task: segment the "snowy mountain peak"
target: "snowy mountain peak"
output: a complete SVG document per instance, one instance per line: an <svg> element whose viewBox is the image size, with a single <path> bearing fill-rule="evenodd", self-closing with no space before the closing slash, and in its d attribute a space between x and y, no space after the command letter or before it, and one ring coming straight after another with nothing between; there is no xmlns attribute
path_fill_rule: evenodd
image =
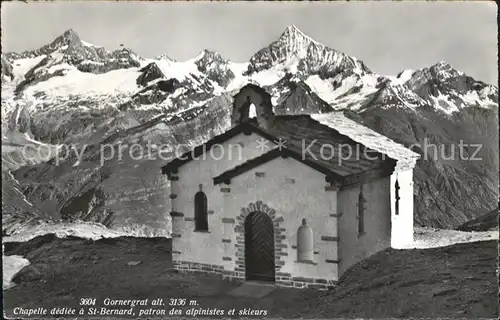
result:
<svg viewBox="0 0 500 320"><path fill-rule="evenodd" d="M75 30L71 28L67 30L62 34L62 36L67 38L71 37L75 37L79 38L79 37Z"/></svg>
<svg viewBox="0 0 500 320"><path fill-rule="evenodd" d="M314 41L313 39L308 36L299 29L294 25L293 24L289 26L285 29L285 30L280 37L280 39L286 39L295 40L302 39L310 41Z"/></svg>
<svg viewBox="0 0 500 320"><path fill-rule="evenodd" d="M78 34L72 29L67 29L64 33L53 40L50 44L39 49L39 50L45 54L49 54L67 46L66 48L71 48L80 46L84 45Z"/></svg>
<svg viewBox="0 0 500 320"><path fill-rule="evenodd" d="M461 74L459 73L462 73L452 67L450 64L445 61L442 60L437 63L431 66L430 65L430 69L435 71L438 72L449 72Z"/></svg>
<svg viewBox="0 0 500 320"><path fill-rule="evenodd" d="M200 72L204 73L209 78L217 83L223 87L225 87L234 79L235 75L229 67L229 61L223 57L220 53L206 49L203 49L194 59L194 63Z"/></svg>
<svg viewBox="0 0 500 320"><path fill-rule="evenodd" d="M332 78L341 73L347 76L354 73L360 75L373 73L360 60L328 47L306 35L294 25L291 25L280 35L278 39L260 50L250 59L247 70L244 74L249 75L266 70L272 69L281 74L285 74L289 72L294 74L313 75L319 75L322 79L327 78Z"/></svg>
<svg viewBox="0 0 500 320"><path fill-rule="evenodd" d="M2 80L11 80L15 77L13 72L13 68L12 64L8 61L7 57L3 54L1 56Z"/></svg>
<svg viewBox="0 0 500 320"><path fill-rule="evenodd" d="M432 66L432 67L441 68L451 68L451 65L445 61L444 60L440 60L440 61Z"/></svg>
<svg viewBox="0 0 500 320"><path fill-rule="evenodd" d="M308 48L311 43L319 44L311 38L298 29L295 25L291 25L285 29L277 41L277 45L285 50L287 58L293 57L294 56L298 58L302 59L306 57Z"/></svg>
<svg viewBox="0 0 500 320"><path fill-rule="evenodd" d="M26 70L21 76L21 81L16 86L15 93L18 95L29 87L56 77L60 77L75 69L81 72L97 74L106 73L113 70L139 67L144 59L138 56L131 50L126 48L122 48L110 52L103 47L94 45L83 41L73 29L68 29L50 43L35 50L30 50L20 53L11 53L6 57L11 61L18 59L30 59L31 63L22 68Z"/></svg>
<svg viewBox="0 0 500 320"><path fill-rule="evenodd" d="M422 77L426 79L426 81L435 80L446 81L447 79L465 77L464 73L453 68L450 64L442 60L437 63L429 67L418 70L414 75L415 76Z"/></svg>
<svg viewBox="0 0 500 320"><path fill-rule="evenodd" d="M293 24L289 25L286 29L288 32L288 30L291 31L295 31L302 32Z"/></svg>
<svg viewBox="0 0 500 320"><path fill-rule="evenodd" d="M166 54L164 53L160 55L155 58L155 60L164 60L176 62L174 61L177 61Z"/></svg>
<svg viewBox="0 0 500 320"><path fill-rule="evenodd" d="M438 63L412 72L403 72L396 82L402 83L415 94L437 109L446 113L450 114L470 105L481 106L479 107L490 108L498 104L497 88L475 79L455 69L448 63L444 61L439 61Z"/></svg>
<svg viewBox="0 0 500 320"><path fill-rule="evenodd" d="M254 55L250 59L247 72L249 74L272 68L281 64L284 65L296 64L298 60L306 58L309 46L313 40L305 35L294 26L290 26L280 35L278 39L260 50Z"/></svg>
<svg viewBox="0 0 500 320"><path fill-rule="evenodd" d="M194 59L195 63L203 63L203 64L216 62L223 63L227 63L227 60L223 58L221 54L215 51L214 51L207 49L203 49Z"/></svg>
<svg viewBox="0 0 500 320"><path fill-rule="evenodd" d="M217 52L209 50L210 49L204 49L201 51L195 56L194 61L198 61L200 60L209 58L214 56L218 54Z"/></svg>

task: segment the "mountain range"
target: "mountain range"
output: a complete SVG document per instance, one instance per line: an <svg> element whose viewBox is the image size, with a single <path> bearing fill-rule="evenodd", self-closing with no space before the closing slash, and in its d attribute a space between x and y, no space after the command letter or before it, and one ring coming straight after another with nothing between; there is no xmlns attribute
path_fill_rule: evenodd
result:
<svg viewBox="0 0 500 320"><path fill-rule="evenodd" d="M41 48L20 53L2 53L2 201L4 233L10 233L23 225L43 219L96 221L112 228L142 235L168 235L170 227L168 213L168 183L159 171L178 146L193 147L229 129L233 95L245 84L254 83L271 93L275 114L305 114L341 111L349 117L420 153L424 157L418 163L414 176L415 198L415 224L422 226L454 228L495 208L498 200L498 87L476 80L442 61L420 70L403 70L396 76L379 75L367 67L362 61L319 43L291 25L274 42L259 50L246 63L235 63L212 51L204 50L188 61L177 61L164 54L155 58L143 58L126 47L113 51L83 41L74 30L69 30ZM124 145L126 151L103 162L103 145ZM125 145L150 146L149 156L137 161Z"/></svg>

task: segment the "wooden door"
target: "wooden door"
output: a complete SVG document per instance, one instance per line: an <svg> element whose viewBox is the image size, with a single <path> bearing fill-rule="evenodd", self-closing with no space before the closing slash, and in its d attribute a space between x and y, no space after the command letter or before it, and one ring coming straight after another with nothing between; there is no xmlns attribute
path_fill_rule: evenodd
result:
<svg viewBox="0 0 500 320"><path fill-rule="evenodd" d="M267 214L260 212L253 212L248 215L245 221L245 264L246 280L275 281L275 266L274 229L272 220Z"/></svg>

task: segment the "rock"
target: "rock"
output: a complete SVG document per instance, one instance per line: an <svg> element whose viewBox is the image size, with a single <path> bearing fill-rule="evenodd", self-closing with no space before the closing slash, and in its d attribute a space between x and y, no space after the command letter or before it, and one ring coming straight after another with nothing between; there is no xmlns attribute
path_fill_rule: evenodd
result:
<svg viewBox="0 0 500 320"><path fill-rule="evenodd" d="M434 290L433 295L434 297L438 296L447 295L454 293L457 291L455 288L439 288L436 290Z"/></svg>
<svg viewBox="0 0 500 320"><path fill-rule="evenodd" d="M141 261L130 261L126 264L130 266L135 266L140 264L143 262Z"/></svg>
<svg viewBox="0 0 500 320"><path fill-rule="evenodd" d="M145 87L150 82L154 80L162 78L166 78L165 74L163 73L156 63L153 62L144 67L140 69L141 75L137 78L136 83L141 86Z"/></svg>
<svg viewBox="0 0 500 320"><path fill-rule="evenodd" d="M1 64L2 76L4 76L12 80L14 77L12 64L6 59L2 53L1 58Z"/></svg>
<svg viewBox="0 0 500 320"><path fill-rule="evenodd" d="M208 51L210 50L204 50L198 60L195 61L195 63L198 68L198 70L207 75L209 79L213 80L223 87L225 87L236 77L228 65L228 60L224 59L218 52Z"/></svg>
<svg viewBox="0 0 500 320"><path fill-rule="evenodd" d="M465 231L486 231L498 229L498 214L499 212L497 208L487 213L469 221L463 224L456 228L456 230Z"/></svg>
<svg viewBox="0 0 500 320"><path fill-rule="evenodd" d="M74 252L69 258L70 261L79 261L83 259L84 258L84 254L81 252Z"/></svg>
<svg viewBox="0 0 500 320"><path fill-rule="evenodd" d="M30 282L38 280L42 278L43 276L42 272L36 267L33 265L28 265L20 270L17 274L16 273L11 281L17 284L25 282Z"/></svg>

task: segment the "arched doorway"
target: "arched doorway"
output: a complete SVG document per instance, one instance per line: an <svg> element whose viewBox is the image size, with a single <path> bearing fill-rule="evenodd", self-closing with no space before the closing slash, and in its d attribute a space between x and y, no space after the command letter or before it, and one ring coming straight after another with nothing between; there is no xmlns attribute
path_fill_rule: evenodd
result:
<svg viewBox="0 0 500 320"><path fill-rule="evenodd" d="M265 213L259 211L255 211L247 215L244 225L245 239L245 272L247 280L275 281L275 257L274 234L274 228L272 219Z"/></svg>

